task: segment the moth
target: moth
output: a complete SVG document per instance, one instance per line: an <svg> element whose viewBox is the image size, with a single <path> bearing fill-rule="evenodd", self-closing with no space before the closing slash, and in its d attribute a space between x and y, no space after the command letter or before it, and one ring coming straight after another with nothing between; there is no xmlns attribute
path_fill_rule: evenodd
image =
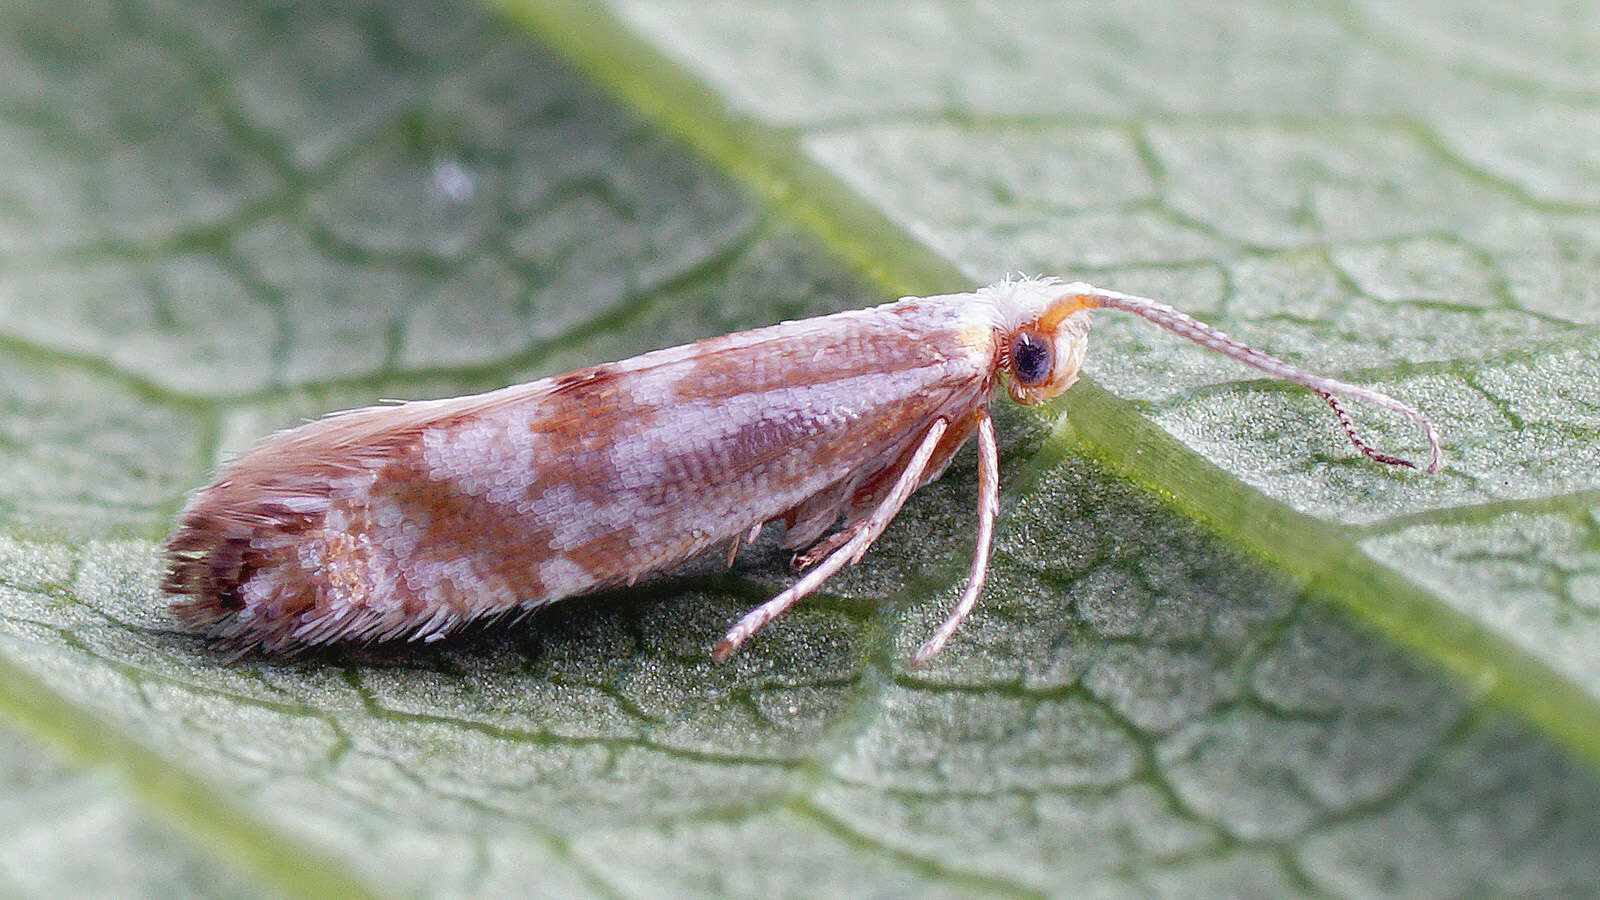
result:
<svg viewBox="0 0 1600 900"><path fill-rule="evenodd" d="M989 406L999 384L1014 402L1036 405L1073 385L1085 358L1092 309L1126 310L1258 369L1307 387L1327 401L1356 449L1377 462L1416 468L1416 463L1375 450L1359 435L1337 394L1365 401L1416 422L1429 445L1425 471L1436 472L1442 456L1435 428L1418 411L1386 394L1302 370L1250 347L1161 302L1049 278L1009 278L979 290L899 301L722 336L472 396L344 411L267 437L223 468L217 481L192 494L165 546L169 565L164 583L178 619L232 651L290 652L335 641L436 640L468 622L632 583L720 545L734 552L771 522L783 523L782 546L797 551L798 580L736 622L711 652L718 660L868 550L915 490L941 476L962 444L976 435L978 466L976 547L963 592L948 616L912 657L917 664L935 656L974 607L983 585L999 500L998 452Z"/></svg>

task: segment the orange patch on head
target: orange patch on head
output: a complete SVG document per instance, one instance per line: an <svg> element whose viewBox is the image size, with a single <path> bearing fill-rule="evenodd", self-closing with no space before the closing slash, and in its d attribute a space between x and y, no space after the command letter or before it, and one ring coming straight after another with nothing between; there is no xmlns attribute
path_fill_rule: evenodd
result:
<svg viewBox="0 0 1600 900"><path fill-rule="evenodd" d="M1054 300L1041 317L1037 320L1036 327L1045 334L1054 334L1056 330L1065 319L1080 310L1098 307L1091 296L1080 294L1069 294Z"/></svg>

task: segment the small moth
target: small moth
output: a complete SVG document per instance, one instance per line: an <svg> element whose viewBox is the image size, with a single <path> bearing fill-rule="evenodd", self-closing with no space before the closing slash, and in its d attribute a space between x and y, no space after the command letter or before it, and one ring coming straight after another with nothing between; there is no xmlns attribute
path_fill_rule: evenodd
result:
<svg viewBox="0 0 1600 900"><path fill-rule="evenodd" d="M914 664L935 656L972 609L982 588L998 505L998 452L988 406L998 382L1015 402L1036 405L1073 385L1085 356L1091 309L1126 310L1272 375L1304 385L1328 402L1357 450L1378 462L1415 468L1415 463L1377 451L1361 438L1336 394L1363 400L1416 422L1430 447L1425 471L1436 472L1441 456L1436 430L1416 409L1377 391L1299 370L1157 301L1048 278L1014 278L972 292L915 298L717 337L473 396L356 409L273 434L224 467L218 480L192 495L165 547L170 565L164 584L179 619L231 651L289 652L335 641L440 638L469 621L631 583L722 544L732 554L770 522L782 522L801 578L734 624L711 654L722 659L766 623L865 553L915 490L940 476L969 436L978 438L978 518L976 548L962 595L943 623L914 654Z"/></svg>

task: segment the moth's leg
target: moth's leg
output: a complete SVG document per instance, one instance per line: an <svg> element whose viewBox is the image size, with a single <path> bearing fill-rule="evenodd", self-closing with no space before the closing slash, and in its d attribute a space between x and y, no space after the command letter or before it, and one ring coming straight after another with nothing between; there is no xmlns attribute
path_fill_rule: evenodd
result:
<svg viewBox="0 0 1600 900"><path fill-rule="evenodd" d="M866 520L862 520L852 525L823 538L802 553L796 554L791 564L795 570L806 570L852 539L866 524Z"/></svg>
<svg viewBox="0 0 1600 900"><path fill-rule="evenodd" d="M913 665L924 663L940 652L947 641L971 612L984 584L992 540L993 528L999 505L998 452L992 421L986 408L978 419L977 436L979 487L979 517L975 553L968 575L965 590L945 621L916 651L910 660Z"/></svg>
<svg viewBox="0 0 1600 900"><path fill-rule="evenodd" d="M850 538L792 586L745 615L712 650L712 658L722 660L752 634L795 602L813 591L839 570L859 559L893 519L917 485L948 425L943 419L936 419L928 429L913 455L891 489L871 515L849 531Z"/></svg>
<svg viewBox="0 0 1600 900"><path fill-rule="evenodd" d="M797 553L790 564L799 572L809 568L851 539L857 528L861 527L863 517L856 517L856 511L869 511L883 501L881 496L874 498L868 495L859 499L845 497L837 505L845 511L848 524L839 530L815 542L809 548ZM942 475L960 448L975 429L978 420L987 414L987 408L982 407L974 409L948 426L939 446L923 471L921 483L925 485ZM881 487L873 491L881 492Z"/></svg>
<svg viewBox="0 0 1600 900"><path fill-rule="evenodd" d="M750 528L748 532L743 535L736 535L731 538L726 557L726 567L731 569L735 563L737 555L742 546L753 545L758 539L766 523L759 522Z"/></svg>

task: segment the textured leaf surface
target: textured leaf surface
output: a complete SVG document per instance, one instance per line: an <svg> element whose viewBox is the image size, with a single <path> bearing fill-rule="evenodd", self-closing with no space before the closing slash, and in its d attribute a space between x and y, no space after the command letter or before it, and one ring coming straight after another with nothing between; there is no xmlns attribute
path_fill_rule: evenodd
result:
<svg viewBox="0 0 1600 900"><path fill-rule="evenodd" d="M185 2L18 9L0 23L0 151L13 175L0 195L0 767L0 891L34 894L404 893L422 895L1070 895L1594 893L1600 852L1600 779L1594 771L1600 566L1593 373L1600 352L1594 164L1595 23L1543 15L1485 24L1448 9L1200 5L1152 14L1098 4L548 4L520 11L603 89L480 8L451 3L250 6ZM993 277L1011 268L1062 271L1169 298L1290 359L1373 382L1426 406L1447 436L1452 467L1439 478L1384 472L1352 458L1313 399L1246 380L1230 365L1109 315L1098 323L1091 385L1060 409L1002 415L1006 505L987 599L944 656L922 671L902 661L955 597L970 547L975 477L969 458L917 496L868 558L720 666L705 654L725 627L789 576L770 536L728 572L705 562L638 589L579 601L426 648L388 648L227 665L173 625L153 587L166 518L215 463L275 427L380 398L459 394L726 331ZM1085 446L1258 552L1250 556L1081 456ZM1406 640L1394 643L1327 607L1331 596ZM1405 447L1415 436L1378 421L1382 442Z"/></svg>

